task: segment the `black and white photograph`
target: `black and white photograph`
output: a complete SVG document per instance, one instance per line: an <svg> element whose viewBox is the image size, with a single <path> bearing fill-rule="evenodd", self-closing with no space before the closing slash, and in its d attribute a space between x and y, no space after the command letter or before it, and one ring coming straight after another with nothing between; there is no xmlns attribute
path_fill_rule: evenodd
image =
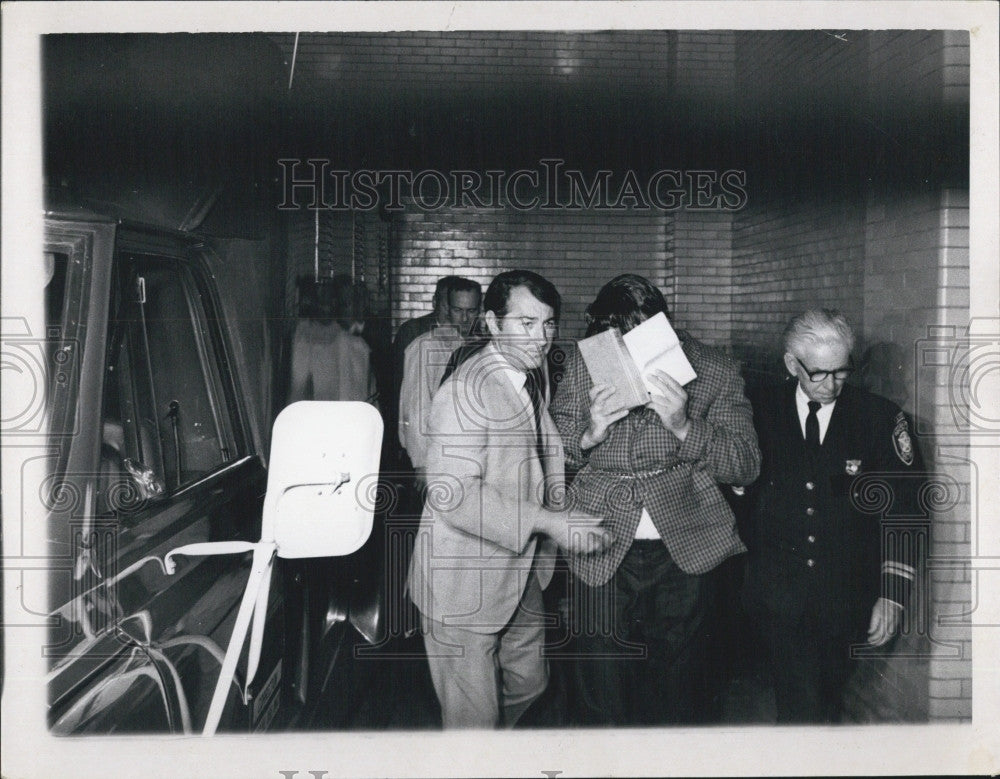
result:
<svg viewBox="0 0 1000 779"><path fill-rule="evenodd" d="M990 2L646 2L12 3L3 5L2 484L2 775L18 779L55 774L225 777L942 774L1000 772L1000 532L1000 259L998 14Z"/></svg>

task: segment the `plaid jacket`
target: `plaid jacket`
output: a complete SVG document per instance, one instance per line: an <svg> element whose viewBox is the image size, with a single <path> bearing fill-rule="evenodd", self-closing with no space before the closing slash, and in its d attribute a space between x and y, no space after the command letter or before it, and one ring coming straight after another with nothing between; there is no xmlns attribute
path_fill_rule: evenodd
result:
<svg viewBox="0 0 1000 779"><path fill-rule="evenodd" d="M750 404L744 393L743 383L733 360L679 332L684 351L699 377L685 387L691 428L683 443L667 430L652 409L639 407L611 426L607 440L584 453L579 442L589 423L589 394L593 383L578 350L572 350L564 378L553 400L552 414L564 442L567 466L580 469L568 492L568 507L605 517L605 526L614 536L614 544L599 555L572 556L568 562L576 575L592 587L609 581L632 544L644 506L673 558L684 571L694 574L706 573L729 556L746 551L736 531L734 516L718 484L746 485L754 481L759 473L760 457Z"/></svg>

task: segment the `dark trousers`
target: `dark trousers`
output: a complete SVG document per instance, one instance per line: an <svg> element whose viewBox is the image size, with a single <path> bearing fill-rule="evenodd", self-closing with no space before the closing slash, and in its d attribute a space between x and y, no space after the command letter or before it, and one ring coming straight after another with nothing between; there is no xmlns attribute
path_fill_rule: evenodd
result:
<svg viewBox="0 0 1000 779"><path fill-rule="evenodd" d="M863 635L846 631L831 633L828 622L817 615L805 615L793 621L775 614L766 614L762 625L770 657L778 723L835 723L841 720L843 694L851 671L850 646L863 640Z"/></svg>
<svg viewBox="0 0 1000 779"><path fill-rule="evenodd" d="M573 576L570 581L571 656L568 685L571 720L580 725L638 726L706 722L712 692L707 682L706 663L712 601L711 576L688 575L677 566L661 541L636 541L609 583L594 589Z"/></svg>

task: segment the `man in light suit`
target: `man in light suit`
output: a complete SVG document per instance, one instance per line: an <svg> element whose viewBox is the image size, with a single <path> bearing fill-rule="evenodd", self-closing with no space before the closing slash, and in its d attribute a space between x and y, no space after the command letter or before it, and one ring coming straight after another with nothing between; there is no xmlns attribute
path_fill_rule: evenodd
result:
<svg viewBox="0 0 1000 779"><path fill-rule="evenodd" d="M784 363L791 379L786 386L755 399L754 414L762 455L761 478L748 494L753 508L747 543L750 549L747 602L771 656L778 717L780 723L833 723L841 718L841 699L851 668L851 646L887 644L897 630L915 575L912 543L906 543L894 518L920 518L919 491L924 482L920 458L909 432L906 415L891 401L845 383L853 370L851 355L855 337L844 316L834 310L811 310L792 319L786 329Z"/></svg>
<svg viewBox="0 0 1000 779"><path fill-rule="evenodd" d="M611 540L597 517L560 513L558 484L563 472L563 448L547 409L548 401L537 391L530 373L543 365L554 336L560 301L553 284L530 271L510 271L496 276L484 296L485 322L491 342L460 365L433 396L426 453L427 495L410 567L409 594L420 612L431 675L446 728L512 726L547 686L548 670L542 651L544 631L542 591L552 577L554 542L581 553L598 550Z"/></svg>

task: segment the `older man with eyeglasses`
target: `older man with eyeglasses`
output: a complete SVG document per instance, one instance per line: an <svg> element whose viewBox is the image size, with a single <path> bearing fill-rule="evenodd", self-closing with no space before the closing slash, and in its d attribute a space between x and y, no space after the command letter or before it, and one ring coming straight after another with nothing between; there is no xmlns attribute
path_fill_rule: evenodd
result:
<svg viewBox="0 0 1000 779"><path fill-rule="evenodd" d="M852 669L852 647L886 645L897 630L915 576L911 549L888 530L887 518L916 516L921 467L904 412L888 400L845 383L853 371L854 334L842 313L824 309L808 311L790 320L784 334L784 364L794 383L755 402L754 415L762 457L761 477L750 492L752 516L747 542L749 553L748 605L771 656L779 722L837 722L841 719L843 691Z"/></svg>

